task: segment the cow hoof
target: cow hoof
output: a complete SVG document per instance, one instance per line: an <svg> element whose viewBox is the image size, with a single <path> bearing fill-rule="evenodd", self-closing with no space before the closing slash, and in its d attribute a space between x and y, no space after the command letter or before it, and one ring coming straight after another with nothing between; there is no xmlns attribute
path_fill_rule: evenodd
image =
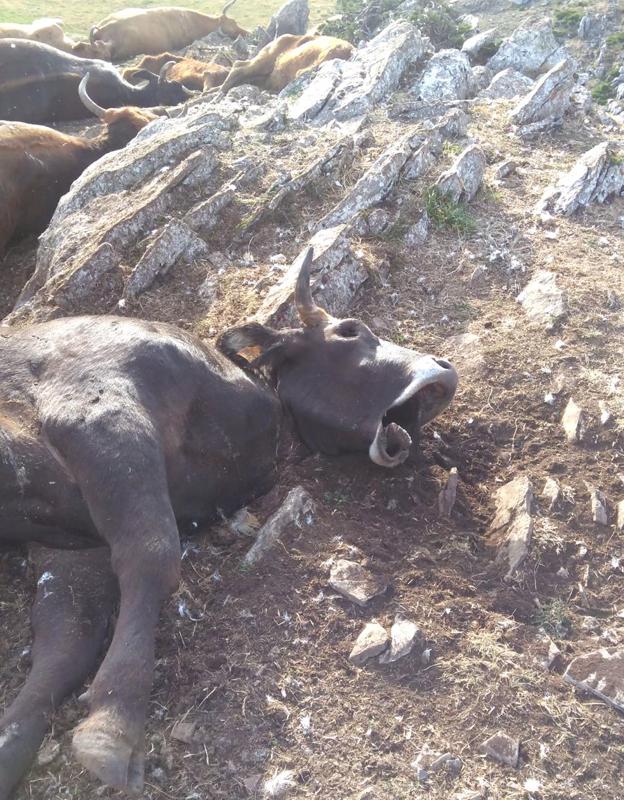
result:
<svg viewBox="0 0 624 800"><path fill-rule="evenodd" d="M72 743L74 753L79 762L103 783L110 787L132 793L140 793L143 788L144 768L142 748L138 754L125 736L107 713L102 711L94 713L75 730Z"/></svg>

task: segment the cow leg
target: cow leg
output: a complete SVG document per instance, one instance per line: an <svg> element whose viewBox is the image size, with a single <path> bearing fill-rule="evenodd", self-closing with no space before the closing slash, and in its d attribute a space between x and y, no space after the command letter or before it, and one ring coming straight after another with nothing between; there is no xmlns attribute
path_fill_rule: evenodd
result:
<svg viewBox="0 0 624 800"><path fill-rule="evenodd" d="M261 81L270 75L274 66L274 61L260 61L254 60L244 61L235 61L227 77L220 87L220 92L227 93L231 88L248 83L254 85L259 85Z"/></svg>
<svg viewBox="0 0 624 800"><path fill-rule="evenodd" d="M59 551L38 548L30 549L38 580L36 596L32 612L33 643L31 671L19 694L0 719L0 800L5 800L33 761L47 729L49 716L68 694L80 686L94 667L105 638L108 624L117 596L117 584L110 566L110 554L107 548L79 551Z"/></svg>
<svg viewBox="0 0 624 800"><path fill-rule="evenodd" d="M85 697L89 705L89 717L75 729L73 740L74 752L79 761L107 785L136 792L143 787L144 727L153 676L155 634L162 603L177 588L180 571L180 547L177 526L169 498L164 459L156 432L141 410L129 404L123 411L114 409L88 424L69 424L61 429L48 431L48 436L78 481L95 526L111 547L111 563L120 587L120 610L111 645Z"/></svg>

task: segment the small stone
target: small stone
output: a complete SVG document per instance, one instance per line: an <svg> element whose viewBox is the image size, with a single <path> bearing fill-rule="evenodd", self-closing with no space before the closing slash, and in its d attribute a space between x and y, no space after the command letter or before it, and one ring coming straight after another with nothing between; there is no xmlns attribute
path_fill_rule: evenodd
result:
<svg viewBox="0 0 624 800"><path fill-rule="evenodd" d="M184 743L189 744L193 743L195 740L195 735L197 726L197 722L191 722L179 721L175 723L171 732L171 738Z"/></svg>
<svg viewBox="0 0 624 800"><path fill-rule="evenodd" d="M381 653L386 649L388 641L388 635L385 629L377 622L371 622L366 625L358 637L349 656L349 660L354 664L360 666L370 659Z"/></svg>
<svg viewBox="0 0 624 800"><path fill-rule="evenodd" d="M38 766L47 766L53 762L60 754L60 743L51 739L44 743L40 749L37 756L37 762Z"/></svg>
<svg viewBox="0 0 624 800"><path fill-rule="evenodd" d="M588 485L587 487L590 493L591 512L594 523L602 525L608 525L608 516L606 504L606 497L602 492Z"/></svg>
<svg viewBox="0 0 624 800"><path fill-rule="evenodd" d="M618 531L624 531L624 500L620 500L616 507L616 527Z"/></svg>
<svg viewBox="0 0 624 800"><path fill-rule="evenodd" d="M383 664L392 663L409 654L416 643L424 645L424 637L416 624L406 619L397 618L391 628L391 639L390 648L380 656L379 662Z"/></svg>
<svg viewBox="0 0 624 800"><path fill-rule="evenodd" d="M429 218L425 210L423 212L420 219L417 223L410 225L405 234L404 240L406 245L411 248L415 248L421 246L426 240L429 228Z"/></svg>
<svg viewBox="0 0 624 800"><path fill-rule="evenodd" d="M527 476L519 476L498 489L495 496L496 508L495 517L490 527L489 542L497 547L496 561L508 560L509 567L506 577L510 578L528 555L533 529L532 511L533 497L533 491L531 483Z"/></svg>
<svg viewBox="0 0 624 800"><path fill-rule="evenodd" d="M541 633L538 637L536 645L537 653L535 656L535 661L541 669L548 671L557 667L561 659L561 651L554 641L546 633Z"/></svg>
<svg viewBox="0 0 624 800"><path fill-rule="evenodd" d="M522 305L524 310L531 320L542 325L548 330L553 328L555 324L565 316L567 305L566 293L556 285L557 275L552 272L541 270L536 273L532 279L517 297L517 301Z"/></svg>
<svg viewBox="0 0 624 800"><path fill-rule="evenodd" d="M501 764L515 768L517 767L519 759L519 740L512 738L502 731L499 731L485 741L482 745L482 751L491 758Z"/></svg>
<svg viewBox="0 0 624 800"><path fill-rule="evenodd" d="M454 49L443 49L434 54L427 64L419 81L412 91L422 100L426 102L437 102L447 100L462 100L474 95L476 87L472 73L469 59L466 54Z"/></svg>
<svg viewBox="0 0 624 800"><path fill-rule="evenodd" d="M518 165L516 161L512 159L507 159L494 166L494 170L493 175L496 180L501 180L513 173L517 170Z"/></svg>
<svg viewBox="0 0 624 800"><path fill-rule="evenodd" d="M469 145L458 157L450 169L440 175L435 185L440 193L451 197L454 202L464 201L469 202L473 198L480 187L483 179L486 165L486 159L483 150L477 145Z"/></svg>
<svg viewBox="0 0 624 800"><path fill-rule="evenodd" d="M573 398L570 398L564 411L561 422L568 442L573 443L580 441L583 438L585 426L585 416L582 410L576 403Z"/></svg>
<svg viewBox="0 0 624 800"><path fill-rule="evenodd" d="M551 511L555 510L561 501L562 493L561 485L559 483L554 477L548 477L545 482L544 486L542 490L541 496L546 502L548 510Z"/></svg>
<svg viewBox="0 0 624 800"><path fill-rule="evenodd" d="M464 41L461 50L467 54L472 63L477 63L482 60L482 53L487 52L491 57L492 49L496 39L496 29L492 28L485 31L475 34Z"/></svg>
<svg viewBox="0 0 624 800"><path fill-rule="evenodd" d="M391 220L391 214L383 208L376 208L368 216L367 220L369 232L373 235L379 235L389 227Z"/></svg>
<svg viewBox="0 0 624 800"><path fill-rule="evenodd" d="M460 758L455 757L450 753L441 753L430 750L426 745L415 760L411 763L411 767L416 770L417 775L419 782L425 783L429 780L430 774L434 774L445 769L451 777L457 777L461 771L463 764Z"/></svg>
<svg viewBox="0 0 624 800"><path fill-rule="evenodd" d="M438 495L438 509L441 516L446 517L450 517L456 501L456 496L459 479L457 467L453 467L450 471L445 485Z"/></svg>
<svg viewBox="0 0 624 800"><path fill-rule="evenodd" d="M314 501L303 487L299 486L290 491L281 506L267 521L259 531L254 543L243 559L243 563L248 566L253 566L260 561L279 539L287 528L293 526L301 529L304 524L311 525L315 508Z"/></svg>
<svg viewBox="0 0 624 800"><path fill-rule="evenodd" d="M364 607L374 597L386 591L388 585L378 577L373 575L361 565L345 559L339 559L331 569L329 581L330 586L345 597L358 605Z"/></svg>
<svg viewBox="0 0 624 800"><path fill-rule="evenodd" d="M568 667L564 675L564 680L582 690L590 692L612 706L620 712L624 712L624 650L619 648L603 648L575 658Z"/></svg>
<svg viewBox="0 0 624 800"><path fill-rule="evenodd" d="M611 413L603 400L599 401L600 417L600 422L603 426L607 425L610 421L612 417Z"/></svg>

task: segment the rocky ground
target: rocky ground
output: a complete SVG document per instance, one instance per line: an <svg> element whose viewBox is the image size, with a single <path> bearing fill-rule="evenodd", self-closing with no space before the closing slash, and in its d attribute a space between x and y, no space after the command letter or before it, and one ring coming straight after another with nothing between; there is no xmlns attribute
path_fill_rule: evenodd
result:
<svg viewBox="0 0 624 800"><path fill-rule="evenodd" d="M293 453L276 489L235 520L186 540L182 587L166 608L158 642L159 659L148 730L147 797L184 799L265 797L388 800L421 796L458 800L483 798L620 799L624 749L624 546L624 271L624 142L619 49L609 43L620 29L617 8L597 6L578 30L559 31L569 5L462 2L461 11L479 17L480 41L436 54L408 18L416 5L408 1L350 63L329 63L276 98L246 87L148 128L122 153L103 158L74 185L38 246L25 242L7 257L1 310L11 325L62 313L109 312L173 321L207 338L250 316L280 324L290 319L291 262L311 239L316 246L316 296L336 313L359 316L386 338L452 359L461 374L460 391L450 410L424 431L416 459L388 473L357 458L329 459ZM0 557L0 703L13 697L28 670L28 609L33 590L23 553ZM19 800L116 796L94 786L71 758L70 732L83 713L74 699L58 714L39 763L17 796ZM278 538L258 560L244 559L266 520ZM10 311L34 271L16 311Z"/></svg>

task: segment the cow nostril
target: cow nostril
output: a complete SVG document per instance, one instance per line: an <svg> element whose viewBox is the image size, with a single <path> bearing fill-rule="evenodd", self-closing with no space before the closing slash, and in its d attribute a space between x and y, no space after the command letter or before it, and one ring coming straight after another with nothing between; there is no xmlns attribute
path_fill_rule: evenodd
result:
<svg viewBox="0 0 624 800"><path fill-rule="evenodd" d="M435 358L434 357L434 361L444 369L452 369L452 365L447 361L443 359Z"/></svg>

